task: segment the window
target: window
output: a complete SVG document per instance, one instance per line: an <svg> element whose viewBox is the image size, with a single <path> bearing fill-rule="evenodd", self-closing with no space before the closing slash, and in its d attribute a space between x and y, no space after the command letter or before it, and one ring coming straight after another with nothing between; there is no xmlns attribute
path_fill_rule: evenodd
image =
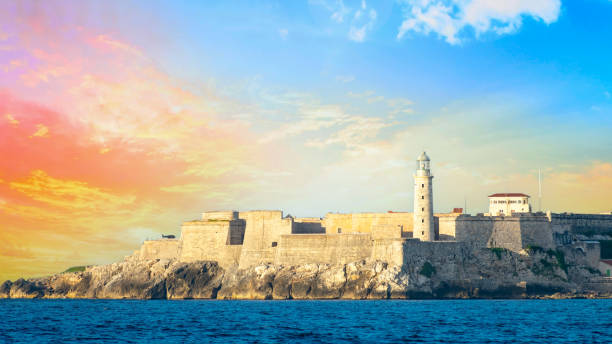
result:
<svg viewBox="0 0 612 344"><path fill-rule="evenodd" d="M422 223L424 223L424 219L422 219Z"/></svg>
<svg viewBox="0 0 612 344"><path fill-rule="evenodd" d="M338 234L342 233L342 229L340 228L338 228L337 231Z"/></svg>
<svg viewBox="0 0 612 344"><path fill-rule="evenodd" d="M422 231L422 235L424 236L424 231Z"/></svg>
<svg viewBox="0 0 612 344"><path fill-rule="evenodd" d="M424 184L422 184L422 188L424 188Z"/></svg>
<svg viewBox="0 0 612 344"><path fill-rule="evenodd" d="M422 211L424 211L424 208L422 208Z"/></svg>
<svg viewBox="0 0 612 344"><path fill-rule="evenodd" d="M272 246L271 244L272 247L277 247L277 242L272 242Z"/></svg>
<svg viewBox="0 0 612 344"><path fill-rule="evenodd" d="M421 196L421 199L424 199L424 196Z"/></svg>

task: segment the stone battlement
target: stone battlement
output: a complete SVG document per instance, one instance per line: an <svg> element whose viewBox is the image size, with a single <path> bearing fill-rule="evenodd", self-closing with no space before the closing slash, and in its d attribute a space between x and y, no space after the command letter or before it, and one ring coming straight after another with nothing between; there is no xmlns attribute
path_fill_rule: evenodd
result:
<svg viewBox="0 0 612 344"><path fill-rule="evenodd" d="M236 211L209 211L202 213L202 220L206 221L217 220L224 220L228 221L233 220L237 220L238 218L238 212Z"/></svg>

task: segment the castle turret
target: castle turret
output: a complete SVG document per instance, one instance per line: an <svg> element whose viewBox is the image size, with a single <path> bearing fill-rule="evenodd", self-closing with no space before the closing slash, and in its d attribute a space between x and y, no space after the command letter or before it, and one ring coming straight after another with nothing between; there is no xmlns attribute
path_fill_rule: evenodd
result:
<svg viewBox="0 0 612 344"><path fill-rule="evenodd" d="M418 238L422 241L431 241L435 240L433 209L433 200L432 181L433 177L430 171L430 159L424 151L417 159L417 164L416 171L414 175L414 212L413 237Z"/></svg>

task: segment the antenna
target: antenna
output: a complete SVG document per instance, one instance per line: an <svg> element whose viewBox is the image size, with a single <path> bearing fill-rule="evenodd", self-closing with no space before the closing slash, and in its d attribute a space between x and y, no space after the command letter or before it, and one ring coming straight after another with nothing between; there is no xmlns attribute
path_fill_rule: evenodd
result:
<svg viewBox="0 0 612 344"><path fill-rule="evenodd" d="M464 212L462 213L467 214L467 203L465 195L464 198Z"/></svg>
<svg viewBox="0 0 612 344"><path fill-rule="evenodd" d="M540 211L541 213L542 193L541 176L541 169L538 169L538 196L539 202L538 211Z"/></svg>

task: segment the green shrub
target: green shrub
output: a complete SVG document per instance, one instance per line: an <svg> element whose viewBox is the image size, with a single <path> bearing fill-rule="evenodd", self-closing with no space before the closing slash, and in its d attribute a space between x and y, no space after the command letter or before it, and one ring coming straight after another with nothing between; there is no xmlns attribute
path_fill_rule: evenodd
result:
<svg viewBox="0 0 612 344"><path fill-rule="evenodd" d="M80 272L85 271L86 267L87 266L73 266L64 271L65 273L70 272Z"/></svg>
<svg viewBox="0 0 612 344"><path fill-rule="evenodd" d="M425 262L422 267L419 273L429 278L432 276L436 273L436 269L435 268L431 263L427 262Z"/></svg>
<svg viewBox="0 0 612 344"><path fill-rule="evenodd" d="M567 274L568 270L568 267L565 261L563 252L558 250L552 250L552 249L547 251L548 256L553 256L555 257L560 268L566 272Z"/></svg>

